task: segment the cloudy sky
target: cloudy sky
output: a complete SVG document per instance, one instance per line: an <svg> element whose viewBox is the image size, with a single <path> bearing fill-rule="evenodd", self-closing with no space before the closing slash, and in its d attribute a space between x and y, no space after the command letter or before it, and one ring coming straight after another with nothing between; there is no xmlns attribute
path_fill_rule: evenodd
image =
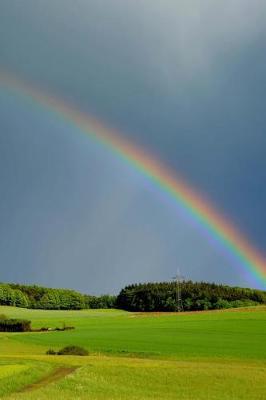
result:
<svg viewBox="0 0 266 400"><path fill-rule="evenodd" d="M73 104L79 109L115 128L184 177L187 182L206 197L243 232L258 249L266 251L266 112L266 3L262 0L131 0L0 0L0 68L32 84ZM253 284L217 247L213 246L192 226L184 222L169 199L165 198L141 176L107 150L79 133L77 129L43 108L34 106L28 98L0 83L0 279L62 287L72 287L90 293L116 292L127 283L170 279L179 267L187 278L248 286Z"/></svg>

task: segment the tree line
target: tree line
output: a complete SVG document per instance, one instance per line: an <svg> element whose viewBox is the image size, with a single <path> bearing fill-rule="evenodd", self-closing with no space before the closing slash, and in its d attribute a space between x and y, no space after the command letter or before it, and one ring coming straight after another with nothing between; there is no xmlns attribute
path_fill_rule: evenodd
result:
<svg viewBox="0 0 266 400"><path fill-rule="evenodd" d="M39 309L62 310L69 310L111 308L117 308L129 311L178 311L177 292L176 282L160 282L158 283L146 283L134 284L127 286L121 290L118 296L107 295L97 296L82 294L74 290L66 289L58 289L50 288L34 285L8 284L0 283L0 305L7 305L28 308ZM247 306L251 306L261 304L266 304L266 292L256 289L233 287L213 283L185 281L180 284L182 296L182 307L184 311L192 311Z"/></svg>
<svg viewBox="0 0 266 400"><path fill-rule="evenodd" d="M107 295L97 296L84 295L74 290L49 288L35 285L5 284L0 284L0 305L6 305L13 306L36 309L65 310L75 310L91 308L115 308L116 296Z"/></svg>
<svg viewBox="0 0 266 400"><path fill-rule="evenodd" d="M211 283L201 282L184 281L180 283L182 306L183 311L192 311L227 308L235 307L250 306L261 304L266 304L266 292L260 290L245 288L233 287ZM129 311L178 311L177 286L175 282L161 282L159 283L149 283L129 285L122 289L117 298L117 307Z"/></svg>

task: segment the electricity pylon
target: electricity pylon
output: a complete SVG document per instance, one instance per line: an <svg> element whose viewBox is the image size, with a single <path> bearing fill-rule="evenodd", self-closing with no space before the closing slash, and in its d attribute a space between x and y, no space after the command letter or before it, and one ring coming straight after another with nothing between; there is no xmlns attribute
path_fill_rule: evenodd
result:
<svg viewBox="0 0 266 400"><path fill-rule="evenodd" d="M180 312L183 310L182 297L182 289L181 284L184 280L185 278L180 274L180 270L178 268L177 272L176 277L175 275L172 279L176 282L176 297L177 311Z"/></svg>

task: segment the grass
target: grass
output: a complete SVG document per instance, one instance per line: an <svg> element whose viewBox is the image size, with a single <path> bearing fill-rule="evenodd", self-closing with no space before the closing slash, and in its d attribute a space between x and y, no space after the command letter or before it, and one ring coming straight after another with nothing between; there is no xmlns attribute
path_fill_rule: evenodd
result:
<svg viewBox="0 0 266 400"><path fill-rule="evenodd" d="M3 365L0 363L0 388L7 388L1 394L10 394L9 399L43 399L54 398L66 400L75 397L79 399L120 399L173 399L190 400L265 399L266 385L266 307L225 311L187 314L132 314L117 310L47 311L18 309L10 307L0 307L0 311L9 317L30 319L34 328L45 326L54 327L64 323L75 326L76 330L61 332L0 334L0 352ZM34 381L53 370L59 364L80 366L78 370L64 379L28 393L16 393L20 387ZM44 356L45 352L50 348L58 349L68 345L78 345L86 348L92 355L88 357L52 356ZM35 366L40 365L37 377ZM13 381L13 385L7 385L8 380ZM8 371L11 375L1 376Z"/></svg>
<svg viewBox="0 0 266 400"><path fill-rule="evenodd" d="M21 390L25 386L31 383L32 381L40 379L42 376L49 373L53 370L54 366L50 363L42 361L34 360L13 359L5 360L2 359L0 362L0 396L2 397L10 393Z"/></svg>

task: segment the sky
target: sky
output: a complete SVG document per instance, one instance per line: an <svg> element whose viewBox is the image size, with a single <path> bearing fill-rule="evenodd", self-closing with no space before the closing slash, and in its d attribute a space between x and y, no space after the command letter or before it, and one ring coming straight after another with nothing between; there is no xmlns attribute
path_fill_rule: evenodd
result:
<svg viewBox="0 0 266 400"><path fill-rule="evenodd" d="M0 69L72 104L81 111L98 119L116 130L182 176L190 186L201 193L247 237L252 244L262 252L266 252L266 137L265 133L266 119L266 3L262 0L189 0L96 0L1 0L0 5ZM69 287L93 294L116 293L125 285L133 282L171 280L178 267L187 279L212 281L235 285L252 286L250 279L229 259L177 213L174 204L133 169L109 151L82 134L79 130L48 110L34 104L25 96L0 83L0 281L33 283L57 287Z"/></svg>

